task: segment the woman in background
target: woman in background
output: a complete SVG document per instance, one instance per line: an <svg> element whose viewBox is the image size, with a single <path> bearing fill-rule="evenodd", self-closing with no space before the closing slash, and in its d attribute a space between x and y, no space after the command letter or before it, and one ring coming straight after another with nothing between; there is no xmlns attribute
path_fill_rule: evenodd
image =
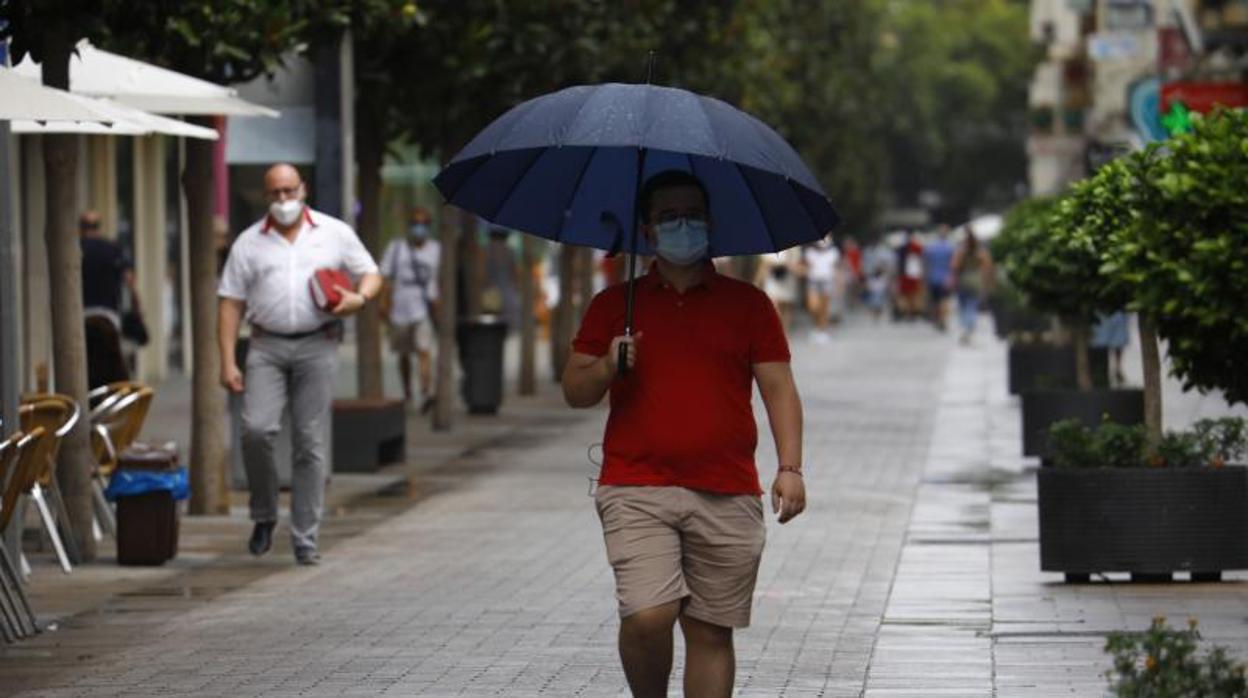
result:
<svg viewBox="0 0 1248 698"><path fill-rule="evenodd" d="M994 278L992 257L986 246L980 244L973 230L968 226L966 230L966 237L955 253L951 266L953 272L950 276L949 282L956 293L959 310L959 319L962 330L960 340L961 344L969 344L974 333L979 311L980 301L990 292Z"/></svg>

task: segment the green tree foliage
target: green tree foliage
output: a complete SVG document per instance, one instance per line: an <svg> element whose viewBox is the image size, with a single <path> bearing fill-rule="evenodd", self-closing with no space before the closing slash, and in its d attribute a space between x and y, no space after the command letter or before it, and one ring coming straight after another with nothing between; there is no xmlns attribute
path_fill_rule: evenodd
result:
<svg viewBox="0 0 1248 698"><path fill-rule="evenodd" d="M916 2L886 3L874 80L886 114L890 117L887 130L893 190L903 200L911 200L920 188L940 191L947 209L958 212L988 200L1010 200L1013 186L1025 179L1024 126L1028 84L1039 52L1028 40L1029 3L1010 0L954 0L940 3Z"/></svg>
<svg viewBox="0 0 1248 698"><path fill-rule="evenodd" d="M1186 388L1221 389L1230 402L1248 403L1248 316L1244 312L1244 299L1248 297L1248 193L1243 184L1248 175L1248 112L1224 111L1198 121L1193 133L1167 141L1164 148L1154 148L1133 158L1145 174L1138 178L1137 206L1139 214L1134 234L1121 239L1106 262L1103 271L1134 287L1136 308L1155 317L1160 335L1167 341L1173 372L1184 380Z"/></svg>
<svg viewBox="0 0 1248 698"><path fill-rule="evenodd" d="M1024 178L1023 127L1027 85L1036 54L1027 37L1027 4L1018 0L960 0L940 3L892 2L885 0L720 0L695 4L666 0L564 0L554 3L489 0L430 0L415 4L422 19L390 52L379 43L376 53L386 55L378 70L402 133L431 154L460 145L505 110L525 100L568 85L606 81L642 82L650 50L657 54L653 81L717 96L758 116L791 141L813 169L854 230L868 226L882 207L894 200L909 201L920 188L941 190L952 207L965 208ZM387 4L384 0L343 1L348 5ZM403 23L393 21L384 27L388 32Z"/></svg>
<svg viewBox="0 0 1248 698"><path fill-rule="evenodd" d="M1108 313L1123 309L1131 299L1131 287L1122 278L1104 273L1102 267L1112 246L1130 237L1137 214L1135 204L1137 177L1131 160L1119 160L1106 165L1094 177L1078 182L1057 200L1030 203L1012 217L1024 219L1007 234L1005 266L1010 281L1026 295L1030 306L1057 315L1070 323L1085 325L1093 321L1098 312Z"/></svg>
<svg viewBox="0 0 1248 698"><path fill-rule="evenodd" d="M99 46L221 84L244 82L277 69L284 56L298 41L307 21L297 0L155 0L145 3L141 11L125 0L102 0L106 22L98 40Z"/></svg>
<svg viewBox="0 0 1248 698"><path fill-rule="evenodd" d="M1025 255L1027 244L1047 229L1048 220L1058 203L1057 197L1033 197L1022 201L1013 206L1005 215L1001 231L989 244L993 258L1000 267L1006 269L1016 255Z"/></svg>

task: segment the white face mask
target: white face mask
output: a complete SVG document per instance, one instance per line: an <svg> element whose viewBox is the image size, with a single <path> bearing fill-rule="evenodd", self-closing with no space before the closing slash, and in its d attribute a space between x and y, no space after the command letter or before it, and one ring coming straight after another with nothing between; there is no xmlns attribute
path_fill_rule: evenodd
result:
<svg viewBox="0 0 1248 698"><path fill-rule="evenodd" d="M289 226L294 224L299 218L303 211L303 201L296 199L288 199L283 201L276 201L271 203L269 207L269 214L280 226Z"/></svg>

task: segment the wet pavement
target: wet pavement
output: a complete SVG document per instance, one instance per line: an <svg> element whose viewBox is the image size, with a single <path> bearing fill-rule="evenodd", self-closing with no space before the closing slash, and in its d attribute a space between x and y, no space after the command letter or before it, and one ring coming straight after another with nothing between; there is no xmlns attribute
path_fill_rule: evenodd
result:
<svg viewBox="0 0 1248 698"><path fill-rule="evenodd" d="M36 554L35 599L57 629L19 646L0 649L0 693L26 695L620 695L626 690L615 652L616 615L610 575L588 489L605 412L566 410L550 385L539 398L511 402L498 419L465 420L453 436L414 432L407 466L351 483L355 493L330 507L325 563L316 568L294 568L285 548L257 561L240 552L248 529L242 513L188 521L182 555L171 569L125 570L94 564L63 578ZM1018 402L1005 394L1004 347L983 332L969 349L925 327L862 323L840 330L829 345L796 341L794 364L806 410L809 510L786 527L770 522L751 628L737 634L739 695L759 696L1104 695L1104 634L1113 629L1143 628L1154 615L1198 616L1206 636L1248 657L1248 576L1230 575L1222 584L1063 584L1060 575L1038 572L1033 461L1019 456ZM763 474L774 472L775 454L763 419L758 459ZM1205 399L1178 403L1174 413L1189 416L1221 409Z"/></svg>

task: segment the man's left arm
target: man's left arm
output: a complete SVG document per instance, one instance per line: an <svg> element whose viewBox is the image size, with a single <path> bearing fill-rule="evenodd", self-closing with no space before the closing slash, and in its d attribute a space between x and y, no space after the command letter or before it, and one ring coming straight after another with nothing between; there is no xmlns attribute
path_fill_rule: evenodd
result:
<svg viewBox="0 0 1248 698"><path fill-rule="evenodd" d="M342 300L332 311L334 315L345 316L356 312L379 294L382 286L382 279L377 265L367 249L353 231L348 231L343 258L348 271L361 277L357 290L342 288L338 289L342 296Z"/></svg>
<svg viewBox="0 0 1248 698"><path fill-rule="evenodd" d="M779 514L779 521L782 525L805 510L806 494L801 470L802 462L802 441L803 419L800 399L793 376L790 363L777 361L753 364L753 373L766 408L777 450L778 462L782 469L777 472L771 491L773 510Z"/></svg>

